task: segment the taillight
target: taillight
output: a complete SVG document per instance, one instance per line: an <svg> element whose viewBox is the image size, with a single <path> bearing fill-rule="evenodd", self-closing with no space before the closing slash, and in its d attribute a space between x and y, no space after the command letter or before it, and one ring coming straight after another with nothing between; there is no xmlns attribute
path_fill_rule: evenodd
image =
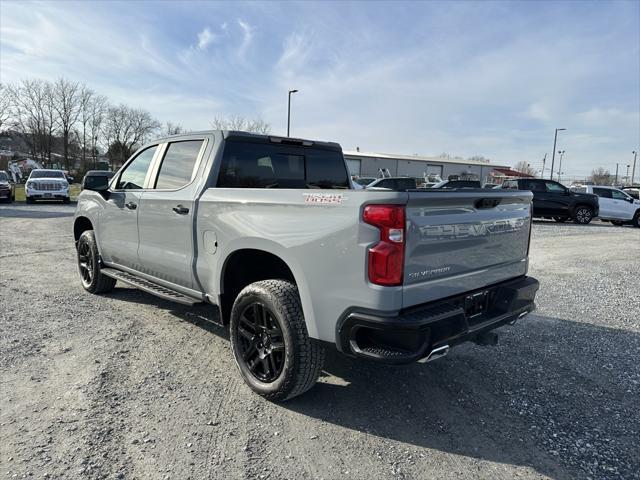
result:
<svg viewBox="0 0 640 480"><path fill-rule="evenodd" d="M403 276L405 241L405 206L393 205L376 205L366 205L363 214L363 221L378 228L380 232L380 241L368 250L368 273L369 281L377 285L390 286L402 285Z"/></svg>

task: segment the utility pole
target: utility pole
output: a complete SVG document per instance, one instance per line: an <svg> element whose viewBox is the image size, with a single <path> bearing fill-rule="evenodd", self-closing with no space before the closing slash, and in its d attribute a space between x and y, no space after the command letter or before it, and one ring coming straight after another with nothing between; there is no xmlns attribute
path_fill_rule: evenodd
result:
<svg viewBox="0 0 640 480"><path fill-rule="evenodd" d="M616 167L615 180L614 186L617 186L618 184L618 171L619 163L616 163Z"/></svg>
<svg viewBox="0 0 640 480"><path fill-rule="evenodd" d="M291 94L293 93L297 93L298 91L297 89L293 89L288 91L288 110L287 129L287 137L291 136L290 135L290 121L291 101Z"/></svg>
<svg viewBox="0 0 640 480"><path fill-rule="evenodd" d="M564 128L557 128L555 129L554 142L552 154L552 161L550 179L553 180L553 173L554 169L555 155L557 139L557 135L558 131L562 131L567 130Z"/></svg>
<svg viewBox="0 0 640 480"><path fill-rule="evenodd" d="M631 186L635 185L634 184L634 182L636 163L637 155L637 151L633 151L632 153L634 156L633 166L632 170L631 179Z"/></svg>

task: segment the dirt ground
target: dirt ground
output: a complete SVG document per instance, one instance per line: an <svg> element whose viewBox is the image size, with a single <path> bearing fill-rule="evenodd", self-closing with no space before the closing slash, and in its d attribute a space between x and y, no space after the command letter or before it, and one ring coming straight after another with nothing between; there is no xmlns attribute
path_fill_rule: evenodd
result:
<svg viewBox="0 0 640 480"><path fill-rule="evenodd" d="M227 333L217 322L217 311L208 305L189 309L121 285L108 295L96 296L84 292L77 277L71 228L74 205L0 205L0 475L8 478L269 479L385 479L640 478L640 230L595 222L589 226L535 222L532 243L530 273L541 281L537 312L512 327L501 327L498 347L462 345L441 360L425 365L389 367L348 359L330 350L321 382L305 395L283 404L272 404L251 393L241 380L231 356Z"/></svg>

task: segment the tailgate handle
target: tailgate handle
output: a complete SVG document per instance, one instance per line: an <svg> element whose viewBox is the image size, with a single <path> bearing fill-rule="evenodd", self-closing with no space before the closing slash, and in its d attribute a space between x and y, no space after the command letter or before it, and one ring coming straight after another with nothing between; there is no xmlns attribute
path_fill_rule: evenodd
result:
<svg viewBox="0 0 640 480"><path fill-rule="evenodd" d="M488 209L497 207L501 202L502 198L483 198L475 201L475 205L474 203L476 209Z"/></svg>

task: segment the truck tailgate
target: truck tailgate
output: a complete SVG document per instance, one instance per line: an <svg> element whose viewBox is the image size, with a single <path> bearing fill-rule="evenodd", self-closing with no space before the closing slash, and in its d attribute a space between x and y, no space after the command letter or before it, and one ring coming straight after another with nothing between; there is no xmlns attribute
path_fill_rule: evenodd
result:
<svg viewBox="0 0 640 480"><path fill-rule="evenodd" d="M404 277L403 307L408 307L482 288L526 273L530 228L532 193L527 191L479 190L469 190L410 192L406 208L407 230Z"/></svg>

